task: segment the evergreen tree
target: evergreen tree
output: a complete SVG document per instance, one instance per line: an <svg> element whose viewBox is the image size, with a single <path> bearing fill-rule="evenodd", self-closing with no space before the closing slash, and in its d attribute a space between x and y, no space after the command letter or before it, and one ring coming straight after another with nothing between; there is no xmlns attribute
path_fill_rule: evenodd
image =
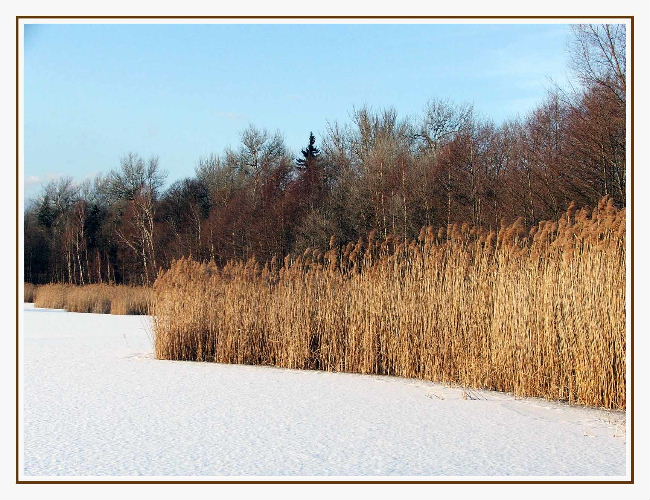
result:
<svg viewBox="0 0 650 500"><path fill-rule="evenodd" d="M312 132L310 132L308 148L302 149L301 153L304 158L298 158L296 161L298 168L302 170L307 169L313 164L314 160L318 159L320 155L320 150L315 147L315 143L316 139Z"/></svg>

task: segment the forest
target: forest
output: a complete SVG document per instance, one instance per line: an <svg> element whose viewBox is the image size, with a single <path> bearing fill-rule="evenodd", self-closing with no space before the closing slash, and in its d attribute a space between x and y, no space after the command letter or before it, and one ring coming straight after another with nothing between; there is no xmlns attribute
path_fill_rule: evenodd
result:
<svg viewBox="0 0 650 500"><path fill-rule="evenodd" d="M241 133L240 145L197 160L193 175L170 183L157 156L146 158L134 152L125 154L114 170L84 182L62 177L44 185L39 195L26 202L24 213L24 281L37 284L56 282L83 285L98 283L152 285L161 270L169 269L174 261L185 257L222 266L230 260L267 262L316 248L326 250L332 241L342 244L356 241L374 231L382 238L416 239L424 226L437 230L464 223L490 231L505 227L521 216L526 227L560 218L573 201L575 207L595 207L604 196L618 209L626 206L626 38L624 25L575 25L569 47L573 84L564 89L556 85L531 113L497 124L479 115L472 106L443 99L429 100L418 117L401 117L395 109L356 108L347 123L333 122L318 137L305 128L305 147L297 154L286 147L281 133L250 126Z"/></svg>

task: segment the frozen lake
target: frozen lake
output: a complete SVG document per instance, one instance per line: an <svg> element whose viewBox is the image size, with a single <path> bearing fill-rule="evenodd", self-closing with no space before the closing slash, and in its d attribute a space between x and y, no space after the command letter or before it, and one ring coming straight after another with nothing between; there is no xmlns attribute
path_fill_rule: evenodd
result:
<svg viewBox="0 0 650 500"><path fill-rule="evenodd" d="M24 305L23 391L23 479L45 476L278 476L413 476L443 480L461 476L577 476L624 476L626 472L625 413L576 407L486 391L467 391L438 384L398 378L206 363L160 361L153 359L151 323L149 317L84 314L35 308L30 304Z"/></svg>

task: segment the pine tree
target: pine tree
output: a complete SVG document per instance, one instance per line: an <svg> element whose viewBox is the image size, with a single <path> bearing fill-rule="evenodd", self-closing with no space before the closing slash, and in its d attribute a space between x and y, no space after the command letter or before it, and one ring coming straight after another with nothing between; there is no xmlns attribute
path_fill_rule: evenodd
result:
<svg viewBox="0 0 650 500"><path fill-rule="evenodd" d="M325 183L323 167L320 156L321 152L315 145L316 140L314 134L310 131L309 142L307 147L301 151L302 157L296 160L298 173L299 177L297 185L299 190L299 196L308 210L313 211L316 206L321 202L324 194Z"/></svg>
<svg viewBox="0 0 650 500"><path fill-rule="evenodd" d="M313 162L319 158L320 154L320 150L314 146L316 140L314 134L310 131L309 144L307 147L301 151L303 158L298 158L296 161L298 168L302 170L307 169L312 166Z"/></svg>

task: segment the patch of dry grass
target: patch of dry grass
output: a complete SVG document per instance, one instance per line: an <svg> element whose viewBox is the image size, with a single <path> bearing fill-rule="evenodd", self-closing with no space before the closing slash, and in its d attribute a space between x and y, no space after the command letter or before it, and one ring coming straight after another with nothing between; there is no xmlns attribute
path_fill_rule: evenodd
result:
<svg viewBox="0 0 650 500"><path fill-rule="evenodd" d="M24 285L24 302L27 303L33 303L35 298L36 286L36 285L29 283L25 282Z"/></svg>
<svg viewBox="0 0 650 500"><path fill-rule="evenodd" d="M122 315L129 314L148 314L152 293L150 288L121 285L95 284L81 286L65 284L49 284L37 287L35 298L35 306L40 307L66 309L71 312L110 314Z"/></svg>
<svg viewBox="0 0 650 500"><path fill-rule="evenodd" d="M57 283L52 283L38 286L35 292L34 301L35 308L36 307L59 309L64 309L67 303L67 296L69 292L74 286L70 285Z"/></svg>
<svg viewBox="0 0 650 500"><path fill-rule="evenodd" d="M152 289L148 287L130 286L118 286L113 292L111 302L111 314L120 315L144 315L149 314L150 305L153 297Z"/></svg>
<svg viewBox="0 0 650 500"><path fill-rule="evenodd" d="M527 230L521 220L492 232L467 225L424 229L416 242L391 237L379 242L374 235L340 248L333 240L328 251L313 250L263 266L255 261L232 262L222 268L185 259L178 261L155 282L153 306L156 356L160 359L195 360L404 376L611 408L625 408L625 211L617 209L606 199L594 211L571 208L559 221L545 222Z"/></svg>

